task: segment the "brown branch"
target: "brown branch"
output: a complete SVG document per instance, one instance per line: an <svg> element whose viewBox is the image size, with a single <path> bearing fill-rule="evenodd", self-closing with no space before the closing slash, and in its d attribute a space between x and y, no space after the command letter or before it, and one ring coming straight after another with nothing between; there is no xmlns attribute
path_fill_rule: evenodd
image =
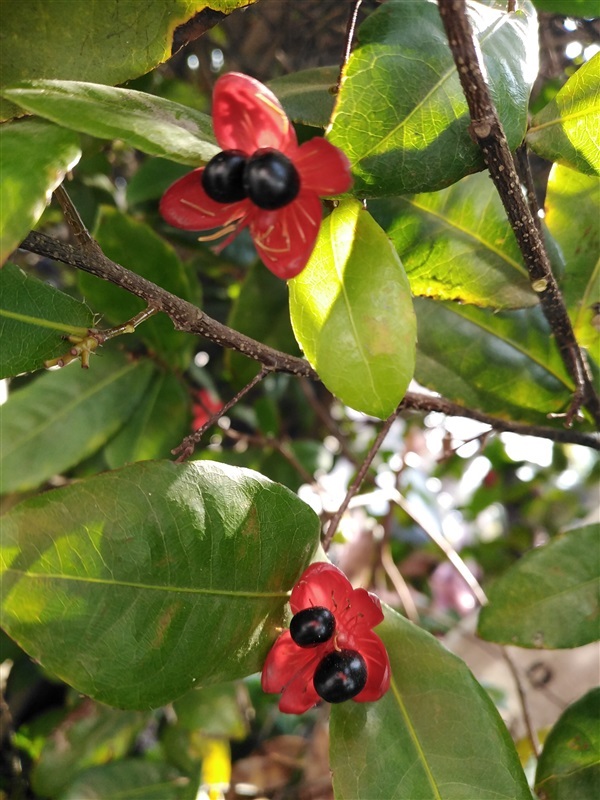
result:
<svg viewBox="0 0 600 800"><path fill-rule="evenodd" d="M209 317L202 310L110 260L100 251L85 251L32 230L21 246L24 250L65 263L113 283L146 301L149 307L166 313L171 319L176 329L202 336L220 345L237 351L261 363L271 371L283 372L319 381L318 373L304 360L278 351L238 332ZM400 405L398 411L412 410L425 412L436 411L452 416L464 416L487 424L494 430L535 436L559 442L578 444L600 450L600 441L592 435L575 431L506 421L472 409L465 408L443 398L408 392Z"/></svg>
<svg viewBox="0 0 600 800"><path fill-rule="evenodd" d="M600 425L600 400L591 379L585 358L577 343L563 299L553 274L543 242L526 200L523 195L512 155L499 117L482 74L473 39L473 34L466 12L466 0L438 0L439 10L469 109L471 119L470 132L481 150L492 179L500 196L526 265L532 287L538 295L543 312L549 323L564 362L575 384L575 390L571 405L566 415L566 424L570 425L581 406L586 407L598 425Z"/></svg>
<svg viewBox="0 0 600 800"><path fill-rule="evenodd" d="M335 95L339 92L341 86L343 71L350 57L359 10L363 0L351 0L351 7L348 19L345 33L344 50L340 71L334 90Z"/></svg>

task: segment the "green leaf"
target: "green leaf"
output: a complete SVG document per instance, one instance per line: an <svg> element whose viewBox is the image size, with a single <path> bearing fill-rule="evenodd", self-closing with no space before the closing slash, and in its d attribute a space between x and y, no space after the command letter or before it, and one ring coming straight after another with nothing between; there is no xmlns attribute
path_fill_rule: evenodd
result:
<svg viewBox="0 0 600 800"><path fill-rule="evenodd" d="M0 378L9 377L42 368L44 360L55 358L66 352L69 346L64 337L70 335L84 336L93 323L92 313L87 306L40 280L28 275L13 264L6 264L0 271L0 339L2 346L0 357Z"/></svg>
<svg viewBox="0 0 600 800"><path fill-rule="evenodd" d="M316 127L326 128L333 110L335 99L334 89L337 83L340 70L339 66L327 66L299 71L270 81L268 85L279 99L287 114L293 121Z"/></svg>
<svg viewBox="0 0 600 800"><path fill-rule="evenodd" d="M32 770L32 787L37 795L44 797L54 797L66 787L80 771L86 768L101 764L112 758L122 758L130 749L145 723L144 716L137 712L116 710L85 700L69 714L46 740L39 759Z"/></svg>
<svg viewBox="0 0 600 800"><path fill-rule="evenodd" d="M240 703L240 687L238 683L230 682L188 692L173 704L178 726L187 730L201 732L203 736L216 737L223 737L233 739L244 739L248 733L248 722L245 712Z"/></svg>
<svg viewBox="0 0 600 800"><path fill-rule="evenodd" d="M538 10L572 17L577 16L583 17L600 16L600 4L598 0L559 0L531 0Z"/></svg>
<svg viewBox="0 0 600 800"><path fill-rule="evenodd" d="M155 96L137 91L81 82L52 80L36 80L22 83L4 91L4 96L9 97L25 109L68 128L100 138L119 139L147 154L164 157L179 163L197 166L207 161L220 150L214 139L210 117L192 108Z"/></svg>
<svg viewBox="0 0 600 800"><path fill-rule="evenodd" d="M127 183L126 194L128 206L134 206L152 200L158 200L170 185L183 176L189 171L186 166L158 158L148 158L139 168Z"/></svg>
<svg viewBox="0 0 600 800"><path fill-rule="evenodd" d="M594 524L576 530L572 530L529 552L503 574L491 587L489 593L489 604L482 609L479 617L478 632L482 638L504 644L512 644L523 647L552 649L577 647L597 640L600 613L600 525Z"/></svg>
<svg viewBox="0 0 600 800"><path fill-rule="evenodd" d="M425 0L389 0L368 17L358 31L358 44L348 62L328 138L349 156L355 178L354 191L359 197L380 196L436 191L483 167L481 152L469 135L470 117L436 4ZM468 7L469 18L483 55L488 84L512 149L522 141L526 129L529 91L536 76L538 47L536 15L530 3L523 3L523 10L508 15L503 7L495 9L473 1Z"/></svg>
<svg viewBox="0 0 600 800"><path fill-rule="evenodd" d="M295 355L299 353L297 344L291 327L288 305L288 290L285 283L276 277L259 262L255 262L248 272L240 287L240 292L232 308L228 321L230 327L276 349ZM241 386L245 385L259 372L260 366L256 361L234 351L228 351L226 358L237 384Z"/></svg>
<svg viewBox="0 0 600 800"><path fill-rule="evenodd" d="M442 191L403 197L372 203L374 216L380 220L394 244L407 272L413 294L444 300L452 300L496 308L515 308L537 305L538 299L530 287L529 279L515 238L494 185L486 173L467 177Z"/></svg>
<svg viewBox="0 0 600 800"><path fill-rule="evenodd" d="M56 78L112 84L119 84L148 72L171 57L176 29L207 8L227 13L255 0L146 0L142 14L137 2L123 4L120 0L104 0L100 3L91 3L87 0L69 0L68 4L43 0L21 0L17 3L4 4L0 33L0 70L3 85L10 85L18 81L39 78ZM12 103L2 102L0 106L0 119L5 119L17 111Z"/></svg>
<svg viewBox="0 0 600 800"><path fill-rule="evenodd" d="M562 425L564 421L548 419L547 414L565 412L570 403L574 386L565 368L547 323L539 308L494 313L488 310L454 303L443 303L417 298L414 303L418 321L418 350L415 378L421 384L468 408L474 408L501 418L546 425Z"/></svg>
<svg viewBox="0 0 600 800"><path fill-rule="evenodd" d="M387 608L385 620L376 630L386 645L390 659L392 678L391 688L380 701L363 704L350 702L332 706L330 729L330 759L336 800L355 800L362 797L371 800L418 800L456 800L463 798L482 800L531 800L531 795L511 739L489 696L476 681L464 663L448 651L432 636L408 622Z"/></svg>
<svg viewBox="0 0 600 800"><path fill-rule="evenodd" d="M555 163L550 174L545 202L546 222L549 230L562 251L566 269L561 288L573 325L577 339L582 346L589 348L596 360L600 362L600 332L592 321L598 312L597 306L600 302L600 229L598 223L600 216L600 181Z"/></svg>
<svg viewBox="0 0 600 800"><path fill-rule="evenodd" d="M100 246L107 257L167 290L181 299L195 302L200 289L196 281L193 288L190 284L190 279L173 248L146 224L135 220L112 207L102 207L94 234ZM119 287L86 273L79 273L78 280L80 291L111 324L121 324L143 310L147 304L142 300ZM135 331L152 350L174 365L183 368L188 367L194 343L193 337L184 332L176 331L171 320L164 314L160 313L139 326Z"/></svg>
<svg viewBox="0 0 600 800"><path fill-rule="evenodd" d="M600 715L600 688L594 688L565 710L547 737L538 763L535 781L535 788L538 796L544 800L596 800L600 781L600 729L598 722Z"/></svg>
<svg viewBox="0 0 600 800"><path fill-rule="evenodd" d="M144 462L94 477L25 501L3 517L3 544L6 568L3 578L2 625L26 652L67 683L100 701L125 708L155 707L170 702L195 686L237 679L260 669L284 616L288 594L319 543L319 522L314 512L290 491L254 472L205 461L180 464L166 462Z"/></svg>
<svg viewBox="0 0 600 800"><path fill-rule="evenodd" d="M60 796L57 800L122 800L189 800L190 795L189 780L172 767L163 763L137 758L128 758L123 760L86 770L79 775Z"/></svg>
<svg viewBox="0 0 600 800"><path fill-rule="evenodd" d="M0 493L25 490L35 488L47 479L72 467L101 448L108 440L127 420L139 403L155 367L148 361L132 362L106 348L93 359L89 370L82 370L75 364L66 368L41 375L23 388L11 392L0 416L0 440L2 444L0 463Z"/></svg>
<svg viewBox="0 0 600 800"><path fill-rule="evenodd" d="M600 82L598 78L600 67L600 52L578 69L548 104L534 116L527 134L527 142L537 154L549 160L558 162L589 175L600 176Z"/></svg>
<svg viewBox="0 0 600 800"><path fill-rule="evenodd" d="M44 121L24 120L0 126L0 200L2 211L0 218L0 265L4 262L25 237L41 216L50 198L51 193L62 181L66 172L73 168L80 158L79 136Z"/></svg>
<svg viewBox="0 0 600 800"><path fill-rule="evenodd" d="M358 201L347 201L340 204L322 224L317 243L307 266L300 275L289 282L291 319L296 338L311 364L318 372L324 384L344 403L359 411L384 418L391 414L403 397L414 371L415 321L409 285L401 262L387 236Z"/></svg>
<svg viewBox="0 0 600 800"><path fill-rule="evenodd" d="M173 448L179 444L188 431L191 414L190 396L177 376L170 372L157 372L149 384L133 416L117 435L111 439L104 451L108 466L112 469L138 461L169 457Z"/></svg>

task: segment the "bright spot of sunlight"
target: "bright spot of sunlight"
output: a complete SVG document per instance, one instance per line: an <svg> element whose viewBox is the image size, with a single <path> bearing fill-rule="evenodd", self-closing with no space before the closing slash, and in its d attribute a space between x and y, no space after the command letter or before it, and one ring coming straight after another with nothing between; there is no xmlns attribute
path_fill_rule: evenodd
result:
<svg viewBox="0 0 600 800"><path fill-rule="evenodd" d="M505 445L506 452L509 458L514 461L523 461L532 463L544 467L548 467L552 461L552 455L553 445L551 441L536 437L524 436L512 433L502 433L501 438Z"/></svg>
<svg viewBox="0 0 600 800"><path fill-rule="evenodd" d="M187 59L187 65L190 70L198 70L200 63L198 57L194 54L190 54Z"/></svg>
<svg viewBox="0 0 600 800"><path fill-rule="evenodd" d="M565 54L568 58L572 60L578 57L582 54L583 50L583 46L581 42L577 41L574 41L567 44L565 48Z"/></svg>

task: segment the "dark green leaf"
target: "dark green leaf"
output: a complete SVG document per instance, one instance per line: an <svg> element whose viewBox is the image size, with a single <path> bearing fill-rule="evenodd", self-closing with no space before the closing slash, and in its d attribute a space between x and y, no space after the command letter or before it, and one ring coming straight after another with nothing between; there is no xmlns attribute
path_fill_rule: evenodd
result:
<svg viewBox="0 0 600 800"><path fill-rule="evenodd" d="M126 196L128 205L132 206L152 200L158 200L170 185L187 173L189 170L186 166L158 158L148 158L127 183Z"/></svg>
<svg viewBox="0 0 600 800"><path fill-rule="evenodd" d="M596 800L600 783L600 727L598 723L600 716L600 688L594 688L584 696L567 708L556 723L546 739L538 764L535 781L536 791L541 800Z"/></svg>
<svg viewBox="0 0 600 800"><path fill-rule="evenodd" d="M485 639L504 644L512 644L523 647L552 649L576 647L598 640L600 609L600 525L590 525L579 529L570 531L529 552L494 583L489 592L489 604L482 609L479 618L478 633Z"/></svg>
<svg viewBox="0 0 600 800"><path fill-rule="evenodd" d="M0 70L3 86L34 78L55 78L118 84L146 73L172 56L174 29L188 21L206 7L227 13L238 7L248 5L255 0L146 0L142 14L137 2L123 4L120 0L104 0L98 4L92 4L87 0L68 0L69 3L43 0L21 0L4 4L0 32ZM0 101L0 118L5 119L17 111L11 102Z"/></svg>
<svg viewBox="0 0 600 800"><path fill-rule="evenodd" d="M574 16L587 17L600 16L600 3L596 0L531 0L538 10L572 17Z"/></svg>
<svg viewBox="0 0 600 800"><path fill-rule="evenodd" d="M154 369L149 361L132 362L106 348L93 358L89 370L80 369L77 364L41 375L26 386L11 393L0 414L0 439L2 446L0 465L0 493L32 489L51 477L72 467L101 448L126 421L140 402Z"/></svg>
<svg viewBox="0 0 600 800"><path fill-rule="evenodd" d="M248 721L245 713L240 703L240 698L244 699L244 692L241 684L230 682L188 692L173 704L177 719L177 724L186 730L199 731L205 736L235 739L244 739L248 732Z"/></svg>
<svg viewBox="0 0 600 800"><path fill-rule="evenodd" d="M0 379L41 368L45 359L53 359L66 352L69 346L64 337L69 335L84 336L93 323L92 313L87 306L42 281L28 275L12 264L6 264L0 271L0 340L2 344L0 355Z"/></svg>
<svg viewBox="0 0 600 800"><path fill-rule="evenodd" d="M106 256L183 299L195 302L199 293L197 281L192 288L189 277L174 250L145 223L139 222L111 207L103 207L95 231L95 237ZM78 277L81 292L104 317L106 321L115 324L123 323L145 308L146 303L123 289L86 273L80 273ZM184 368L188 366L194 344L193 337L183 332L175 331L171 321L165 314L159 314L140 325L136 332L150 348L174 365Z"/></svg>
<svg viewBox="0 0 600 800"><path fill-rule="evenodd" d="M359 411L383 418L389 416L401 400L413 375L416 326L409 285L401 262L385 233L356 200L342 203L323 221L316 246L306 268L289 283L292 325L297 339L310 363L318 372L325 385L344 403Z"/></svg>
<svg viewBox="0 0 600 800"><path fill-rule="evenodd" d="M506 419L547 425L562 424L562 420L549 420L547 414L565 412L570 404L574 386L565 368L547 323L539 308L492 313L488 310L452 303L443 303L417 298L414 303L418 321L418 352L415 377L423 385L468 408L474 408Z"/></svg>
<svg viewBox="0 0 600 800"><path fill-rule="evenodd" d="M355 179L354 192L361 197L436 191L483 167L482 155L469 134L470 117L436 4L425 0L389 0L368 17L358 31L358 44L349 60L334 114L333 125L328 138L345 152L351 162ZM511 147L515 148L522 140L526 130L529 91L537 73L537 29L535 12L528 2L517 13L507 14L504 8L493 8L474 1L467 6L471 24L483 55L488 83Z"/></svg>
<svg viewBox="0 0 600 800"><path fill-rule="evenodd" d="M514 308L537 305L538 299L531 288L518 246L498 194L488 175L480 174L467 177L447 189L437 192L397 198L373 203L375 218L385 217L384 227L394 244L407 272L413 294L498 308Z"/></svg>
<svg viewBox="0 0 600 800"><path fill-rule="evenodd" d="M598 223L600 216L600 180L556 164L550 174L545 202L546 220L549 230L562 251L566 267L561 289L571 318L576 336L581 345L588 348L595 358L600 362L600 331L593 323L600 301L600 227Z"/></svg>
<svg viewBox="0 0 600 800"><path fill-rule="evenodd" d="M60 796L58 800L188 800L190 796L189 779L183 776L175 769L162 763L130 758L124 760L88 769L81 773Z"/></svg>
<svg viewBox="0 0 600 800"><path fill-rule="evenodd" d="M126 708L154 707L172 701L195 686L237 679L260 669L284 616L289 591L308 562L319 541L319 521L313 511L288 490L256 473L206 461L188 463L144 462L97 476L26 501L3 516L3 543L6 567L3 577L2 625L27 653L78 690L104 702Z"/></svg>
<svg viewBox="0 0 600 800"><path fill-rule="evenodd" d="M85 700L67 716L47 739L32 772L32 786L36 793L44 797L53 797L64 789L77 774L86 768L104 763L108 758L121 758L127 753L144 724L144 716L138 712L116 710Z"/></svg>
<svg viewBox="0 0 600 800"><path fill-rule="evenodd" d="M589 175L600 176L600 82L598 78L600 67L600 52L578 69L555 96L550 103L534 116L527 134L527 142L537 154L549 160L558 162Z"/></svg>
<svg viewBox="0 0 600 800"><path fill-rule="evenodd" d="M448 651L433 637L387 608L385 621L376 630L383 640L389 653L393 683L387 694L378 702L362 704L350 702L333 706L331 717L330 757L336 800L400 800L421 798L425 800L531 800L531 794L510 736L487 693L478 684L464 663Z"/></svg>
<svg viewBox="0 0 600 800"><path fill-rule="evenodd" d="M214 142L211 118L196 110L156 96L137 91L74 81L36 80L19 84L5 91L5 96L9 97L25 109L66 127L101 138L120 138L128 144L146 153L167 158L179 163L198 166L208 160L220 150Z"/></svg>
<svg viewBox="0 0 600 800"><path fill-rule="evenodd" d="M0 126L0 205L2 212L0 219L0 265L4 262L25 237L43 213L52 191L61 183L66 172L73 168L80 158L79 137L75 134L43 121L25 120Z"/></svg>
<svg viewBox="0 0 600 800"><path fill-rule="evenodd" d="M148 386L133 416L117 435L111 439L104 451L107 463L111 469L138 461L165 458L171 456L171 450L188 434L191 414L191 403L189 394L177 376L170 372L157 372Z"/></svg>
<svg viewBox="0 0 600 800"><path fill-rule="evenodd" d="M334 90L339 76L339 66L329 66L305 70L290 74L270 81L269 85L282 104L287 114L293 121L316 127L326 128L333 110L335 98Z"/></svg>
<svg viewBox="0 0 600 800"><path fill-rule="evenodd" d="M239 294L234 304L228 320L228 326L265 344L293 355L299 353L290 322L288 302L288 290L286 283L277 278L259 262L255 262L241 284ZM228 351L227 357L230 368L237 383L242 386L249 382L260 370L257 362L233 351Z"/></svg>

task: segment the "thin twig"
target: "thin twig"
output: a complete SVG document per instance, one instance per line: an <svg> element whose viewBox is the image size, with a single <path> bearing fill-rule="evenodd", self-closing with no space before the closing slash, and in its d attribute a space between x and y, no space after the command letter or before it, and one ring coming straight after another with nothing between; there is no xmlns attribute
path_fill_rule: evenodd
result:
<svg viewBox="0 0 600 800"><path fill-rule="evenodd" d="M54 191L54 195L60 205L67 224L77 244L84 250L88 250L94 252L101 252L100 247L91 235L84 223L78 211L63 185L61 183Z"/></svg>
<svg viewBox="0 0 600 800"><path fill-rule="evenodd" d="M330 520L327 530L322 542L325 552L328 551L331 541L350 502L359 490L372 462L376 456L382 444L398 414L398 408L387 419L376 437L367 455L361 465L353 482L349 488L343 501L336 513Z"/></svg>
<svg viewBox="0 0 600 800"><path fill-rule="evenodd" d="M214 414L196 431L192 434L188 436L175 448L171 451L173 455L177 456L176 462L181 462L193 454L196 445L200 440L205 432L211 427L235 405L252 389L268 375L270 371L267 367L263 366L259 373L227 402L221 409Z"/></svg>
<svg viewBox="0 0 600 800"><path fill-rule="evenodd" d="M363 0L352 0L351 4L351 8L348 19L346 28L344 44L344 51L338 79L334 89L336 95L339 91L341 86L343 71L350 58L356 25L359 10Z"/></svg>
<svg viewBox="0 0 600 800"><path fill-rule="evenodd" d="M296 457L286 441L281 441L274 437L257 434L248 434L232 429L227 429L222 432L226 437L238 442L244 442L249 445L259 447L263 449L272 448L278 452L296 471L304 483L311 484L314 482L314 476L310 474Z"/></svg>
<svg viewBox="0 0 600 800"><path fill-rule="evenodd" d="M472 572L455 549L442 534L437 532L418 512L397 489L393 489L389 497L401 508L420 526L427 535L444 553L450 562L468 585L479 604L484 605L488 602L484 591Z"/></svg>
<svg viewBox="0 0 600 800"><path fill-rule="evenodd" d="M408 585L394 561L392 557L390 547L388 542L384 542L380 552L381 563L399 597L406 614L407 618L415 624L420 626L420 616Z"/></svg>
<svg viewBox="0 0 600 800"><path fill-rule="evenodd" d="M582 404L587 408L598 425L600 425L600 400L589 372L585 356L579 347L561 294L552 272L543 241L521 190L519 178L501 122L482 73L473 39L473 33L466 12L466 0L438 0L439 10L471 117L470 133L480 148L491 177L500 196L526 265L532 287L537 294L544 314L550 326L565 365L575 384L575 390L571 404L565 416L565 423L569 427Z"/></svg>
<svg viewBox="0 0 600 800"><path fill-rule="evenodd" d="M522 715L529 740L535 757L539 759L541 747L537 733L531 719L526 694L520 677L517 668L505 647L501 647L502 656L506 663L511 673L519 697Z"/></svg>
<svg viewBox="0 0 600 800"><path fill-rule="evenodd" d="M312 409L331 434L337 441L343 455L353 464L358 467L360 462L355 453L352 451L347 439L336 422L331 415L328 410L319 399L312 384L306 378L300 378L300 388Z"/></svg>

